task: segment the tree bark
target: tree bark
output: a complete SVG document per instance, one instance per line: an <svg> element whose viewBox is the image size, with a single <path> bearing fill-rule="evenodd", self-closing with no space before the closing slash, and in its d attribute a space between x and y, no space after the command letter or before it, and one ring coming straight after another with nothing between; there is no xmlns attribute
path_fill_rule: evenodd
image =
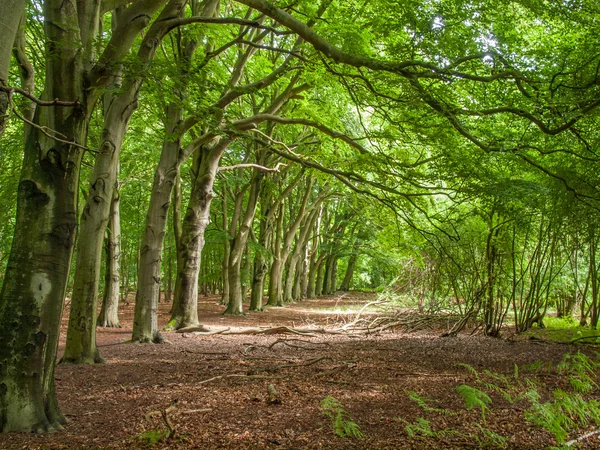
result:
<svg viewBox="0 0 600 450"><path fill-rule="evenodd" d="M313 209L309 216L302 222L300 234L297 240L291 259L285 285L285 290L284 301L289 302L296 298L293 294L293 290L294 284L297 280L297 276L300 271L298 267L302 268L301 262L305 248L309 238L309 234L318 216L319 210L312 205Z"/></svg>
<svg viewBox="0 0 600 450"><path fill-rule="evenodd" d="M118 309L120 293L120 268L121 246L120 211L120 196L118 188L114 190L112 202L106 241L106 261L105 290L101 309L97 323L99 327L120 328Z"/></svg>

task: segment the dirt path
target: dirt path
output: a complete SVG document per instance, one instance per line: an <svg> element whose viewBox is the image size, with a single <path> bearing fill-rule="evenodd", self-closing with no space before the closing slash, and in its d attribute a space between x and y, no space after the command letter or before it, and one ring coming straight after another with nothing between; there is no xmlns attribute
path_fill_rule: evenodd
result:
<svg viewBox="0 0 600 450"><path fill-rule="evenodd" d="M414 334L386 333L376 336L360 337L327 335L316 337L292 336L185 336L166 332L167 345L135 345L124 343L130 337L133 303L123 308L121 319L124 328L117 330L99 329L99 348L108 364L93 366L59 365L56 373L59 402L70 422L64 432L47 435L0 435L0 448L15 449L104 448L109 449L144 448L146 442L138 436L151 430L165 430L162 417L145 417L148 412L164 409L177 399L178 406L169 416L177 432L175 439L159 441L153 448L243 449L250 448L412 449L433 448L479 448L476 436L481 415L477 410L468 411L454 389L457 385L473 383L473 377L457 363L465 363L477 368L512 374L515 363L520 366L540 360L558 362L570 348L566 346L465 336L438 339L439 332L423 332ZM274 308L266 313L250 313L247 318L223 317L216 298L200 298L201 322L214 328L278 325L297 326L312 324L325 325L351 316L352 304L367 302L369 296L351 295L303 302L286 308ZM494 411L486 416L488 428L506 437L508 448L537 449L552 446L552 436L525 421L522 410L494 398ZM425 415L423 410L406 395L410 389L429 399L434 407L452 410L456 415L427 414L436 429L459 429L462 435L425 439L409 438L404 420L412 422ZM359 439L337 438L320 408L320 401L329 395L338 399L366 437ZM269 383L277 390L281 404L267 404ZM563 381L546 373L544 381L549 388ZM168 305L160 304L160 323L168 321ZM585 440L584 448L600 448L600 440ZM265 349L279 339L289 340ZM201 383L214 377L238 374Z"/></svg>

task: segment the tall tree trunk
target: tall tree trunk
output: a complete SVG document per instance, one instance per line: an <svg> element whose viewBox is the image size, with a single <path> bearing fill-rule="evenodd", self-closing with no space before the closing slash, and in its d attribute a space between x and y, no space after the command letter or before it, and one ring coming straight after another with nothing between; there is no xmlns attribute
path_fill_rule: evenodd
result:
<svg viewBox="0 0 600 450"><path fill-rule="evenodd" d="M315 268L316 275L315 288L315 296L320 296L326 293L323 291L324 283L325 268L323 262L325 262L327 255L321 255L319 259Z"/></svg>
<svg viewBox="0 0 600 450"><path fill-rule="evenodd" d="M228 212L227 191L226 186L223 186L222 199L222 226L224 238L223 247L223 252L222 267L221 267L223 287L221 297L221 304L228 305L230 292L228 273L228 265L230 250L230 245L229 234L225 235L229 225L228 220Z"/></svg>
<svg viewBox="0 0 600 450"><path fill-rule="evenodd" d="M337 255L333 255L333 260L331 274L331 278L330 293L334 295L337 290L337 270L338 260Z"/></svg>
<svg viewBox="0 0 600 450"><path fill-rule="evenodd" d="M302 260L305 255L306 246L309 239L309 234L312 229L314 224L318 217L319 210L318 210L313 203L311 213L302 221L300 234L297 240L291 259L285 285L285 290L284 301L288 302L298 297L293 295L293 287L298 278L299 273L302 268Z"/></svg>
<svg viewBox="0 0 600 450"><path fill-rule="evenodd" d="M241 266L245 249L257 207L261 179L263 175L255 169L246 209L244 216L241 221L239 228L232 241L230 251L228 268L229 290L230 288L228 306L224 314L230 314L239 315L243 314L243 298L241 278Z"/></svg>
<svg viewBox="0 0 600 450"><path fill-rule="evenodd" d="M307 204L309 198L312 191L313 178L309 177L304 195L298 207L298 211L294 220L290 219L289 227L283 238L283 243L281 244L282 239L278 239L282 248L279 250L276 249L275 259L270 273L271 279L269 290L269 297L268 304L270 305L274 303L278 306L283 306L283 282L282 277L284 268L291 251L291 247L295 236L304 218L308 211ZM284 209L282 207L281 212L281 218L283 218Z"/></svg>
<svg viewBox="0 0 600 450"><path fill-rule="evenodd" d="M106 241L106 263L105 286L104 296L100 313L98 319L98 325L102 327L107 327L120 328L118 313L118 309L120 292L120 267L121 245L120 214L120 197L119 190L115 188L112 201Z"/></svg>
<svg viewBox="0 0 600 450"><path fill-rule="evenodd" d="M76 268L65 352L61 362L78 363L103 362L96 345L96 317L98 288L100 272L102 243L109 216L111 200L117 182L119 154L131 116L137 108L138 94L144 78L138 75L125 78L122 91L117 95L105 94L104 103L104 126L100 150L96 158L90 189L82 217L80 235L77 247ZM180 12L185 6L185 0L171 0L148 31L141 44L137 56L142 63L147 63L152 60L160 41L168 30L164 25L165 21L179 16ZM117 29L120 23L128 20L124 10L119 9L113 13L113 30ZM120 74L113 79L120 79Z"/></svg>
<svg viewBox="0 0 600 450"><path fill-rule="evenodd" d="M224 314L243 314L243 299L241 275L242 262L246 246L256 211L262 175L259 171L255 169L245 214L241 221L239 229L231 243L231 249L229 255L229 268L228 272L229 282L229 303Z"/></svg>
<svg viewBox="0 0 600 450"><path fill-rule="evenodd" d="M274 256L269 273L269 280L268 297L267 306L283 306L281 295L281 282L283 266L282 255L282 245L283 223L285 210L283 201L279 208L279 212L275 233L274 247L273 252Z"/></svg>
<svg viewBox="0 0 600 450"><path fill-rule="evenodd" d="M305 265L306 259L306 248L304 248L299 259L296 264L295 276L292 291L292 300L297 301L301 300L304 296L302 289L303 279L306 279Z"/></svg>
<svg viewBox="0 0 600 450"><path fill-rule="evenodd" d="M263 250L257 253L255 257L250 306L250 311L263 311L263 306L264 284L266 275L269 271L269 267L266 252L270 246L273 233L273 222L280 205L294 189L301 180L303 174L301 171L286 188L278 198L272 201L272 196L270 192L262 190L263 196L261 200L261 218L259 232L259 242L263 246ZM281 242L277 245L281 247Z"/></svg>
<svg viewBox="0 0 600 450"><path fill-rule="evenodd" d="M24 159L18 189L15 231L0 298L0 412L0 432L19 431L46 431L60 429L65 420L58 407L55 394L54 371L63 304L77 227L77 201L81 148L45 137L36 127L28 135L24 153ZM79 101L79 107L62 107L50 106L36 112L34 122L58 132L80 145L84 145L90 113L88 91L82 86L82 55L76 42L81 42L77 9L70 4L48 0L44 4L45 27L47 51L54 54L46 63L46 82L42 98L46 100L57 98L66 101ZM8 0L0 8L0 22L15 31L23 12L21 3ZM0 47L9 46L1 52L6 58L0 57L0 64L7 64L14 37L11 30L8 40L3 39ZM56 27L55 23L71 23L70 27Z"/></svg>
<svg viewBox="0 0 600 450"><path fill-rule="evenodd" d="M349 258L348 264L344 278L340 287L340 291L347 291L350 289L350 285L352 280L355 267L357 258L357 253L352 253Z"/></svg>
<svg viewBox="0 0 600 450"><path fill-rule="evenodd" d="M264 195L261 200L261 210L259 230L259 242L264 247L255 253L253 273L251 289L251 294L249 311L263 311L264 282L268 269L268 264L266 252L270 235L267 230L267 222L266 218L268 214L269 210L268 204L270 200Z"/></svg>
<svg viewBox="0 0 600 450"><path fill-rule="evenodd" d="M119 155L129 121L137 105L138 83L133 85L119 96L107 99L107 103L102 141L94 168L88 196L81 219L80 233L77 245L77 253L73 292L66 341L65 352L61 362L65 363L88 364L104 362L96 346L97 300L101 266L102 247L105 231L108 223L113 195L117 182Z"/></svg>
<svg viewBox="0 0 600 450"><path fill-rule="evenodd" d="M210 221L210 205L214 195L212 190L220 159L230 140L225 139L220 142L208 145L198 150L196 156L194 165L192 191L183 222L181 238L178 251L181 256L181 267L178 266L178 270L175 288L175 298L170 323L175 329L199 326L197 311L198 291L198 278L200 266L202 249L204 245L204 233ZM147 308L144 312L144 319L138 322L144 325L143 333L147 336L159 333L156 327L156 313Z"/></svg>
<svg viewBox="0 0 600 450"><path fill-rule="evenodd" d="M166 137L163 143L160 159L155 171L150 200L146 220L146 225L143 232L141 244L140 264L138 268L138 283L136 295L136 305L157 305L160 293L161 258L163 243L165 236L169 209L174 187L178 181L181 160L180 155L180 141L178 137L172 138L177 127L182 118L182 110L177 106L169 105L166 110L168 121L166 127ZM176 215L174 212L174 230L177 225ZM181 194L177 191L175 197ZM175 301L172 308L176 308ZM171 328L170 323L166 328Z"/></svg>
<svg viewBox="0 0 600 450"><path fill-rule="evenodd" d="M26 0L3 0L0 4L0 30L2 30L2 39L0 39L0 86L8 87L8 77L10 64L11 54L21 19L24 14L26 4ZM4 132L6 125L6 119L8 114L9 100L8 95L5 91L0 91L0 138Z"/></svg>

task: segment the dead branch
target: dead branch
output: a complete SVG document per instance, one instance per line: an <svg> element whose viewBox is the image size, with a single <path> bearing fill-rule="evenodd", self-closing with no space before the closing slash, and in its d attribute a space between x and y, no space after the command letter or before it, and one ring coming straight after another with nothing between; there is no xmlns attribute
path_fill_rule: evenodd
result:
<svg viewBox="0 0 600 450"><path fill-rule="evenodd" d="M564 444L568 447L570 447L583 440L598 434L600 434L600 427L595 430L587 433L575 439L569 441Z"/></svg>
<svg viewBox="0 0 600 450"><path fill-rule="evenodd" d="M168 431L167 438L168 440L174 437L176 433L175 427L169 418L169 414L177 409L178 400L174 400L167 408L148 412L145 417L148 422L153 417L160 416L163 420Z"/></svg>
<svg viewBox="0 0 600 450"><path fill-rule="evenodd" d="M328 356L324 356L309 360L303 363L297 364L289 364L274 366L267 367L254 369L249 370L250 375L251 374L263 372L268 372L273 373L278 372L282 369L302 367L310 366L324 360L332 360L332 358Z"/></svg>
<svg viewBox="0 0 600 450"><path fill-rule="evenodd" d="M582 336L571 340L570 343L572 344L579 341L586 340L594 340L600 338L600 335L594 335L590 336Z"/></svg>
<svg viewBox="0 0 600 450"><path fill-rule="evenodd" d="M181 414L190 414L201 413L210 412L214 409L210 408L204 408L202 409L184 410L180 411Z"/></svg>
<svg viewBox="0 0 600 450"><path fill-rule="evenodd" d="M286 378L279 376L265 376L249 374L228 374L222 375L217 376L201 381L195 384L205 384L214 381L226 378L235 378L258 379L267 379L282 378Z"/></svg>
<svg viewBox="0 0 600 450"><path fill-rule="evenodd" d="M92 153L97 154L102 153L94 150L73 141L69 141L65 139L66 137L57 131L45 126L41 126L29 120L22 115L20 113L15 106L11 95L9 95L10 110L21 120L36 129L49 138L67 145L73 146ZM60 134L63 138L58 137L56 134ZM52 133L56 135L50 134Z"/></svg>
<svg viewBox="0 0 600 450"><path fill-rule="evenodd" d="M326 343L315 343L298 339L277 339L277 340L268 345L246 344L247 345L242 354L247 355L249 351L260 348L263 348L271 351L273 347L278 344L282 344L293 348L297 348L305 350L314 350L321 346L330 347L330 344ZM296 345L295 342L309 344L307 345Z"/></svg>

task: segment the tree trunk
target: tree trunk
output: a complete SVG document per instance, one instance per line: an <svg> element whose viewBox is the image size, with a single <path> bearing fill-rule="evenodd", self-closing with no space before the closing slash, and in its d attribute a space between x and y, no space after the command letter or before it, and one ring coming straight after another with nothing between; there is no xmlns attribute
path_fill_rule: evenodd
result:
<svg viewBox="0 0 600 450"><path fill-rule="evenodd" d="M98 319L98 326L105 327L120 328L118 313L119 298L120 292L120 269L121 243L120 216L120 197L118 189L115 189L112 201L106 243L106 263L105 290L101 310Z"/></svg>
<svg viewBox="0 0 600 450"><path fill-rule="evenodd" d="M315 288L315 296L320 296L324 294L323 288L324 286L324 272L325 272L323 263L327 257L327 255L321 255L319 259L315 268L316 275Z"/></svg>
<svg viewBox="0 0 600 450"><path fill-rule="evenodd" d="M350 285L352 280L355 266L357 258L357 253L352 253L349 258L348 264L344 278L340 287L340 291L347 291L350 289Z"/></svg>
<svg viewBox="0 0 600 450"><path fill-rule="evenodd" d="M80 233L77 245L77 253L73 292L64 354L61 363L89 364L104 362L96 346L97 303L103 241L110 214L110 210L114 191L117 183L119 155L130 118L136 108L139 83L135 83L118 96L106 99L106 109L102 142L96 159L88 196L81 219Z"/></svg>
<svg viewBox="0 0 600 450"><path fill-rule="evenodd" d="M0 28L2 30L2 39L0 39L0 86L8 86L8 78L11 56L11 54L21 19L24 13L26 4L26 0L3 0L0 4ZM0 91L0 138L5 130L9 104L8 93Z"/></svg>
<svg viewBox="0 0 600 450"><path fill-rule="evenodd" d="M204 233L210 221L210 205L214 195L212 190L220 159L230 140L224 140L197 150L194 165L192 191L183 222L181 238L178 251L181 257L181 265L178 270L175 288L175 297L171 319L169 324L176 329L197 326L199 325L197 312L198 290L198 278L200 266L202 249L204 245ZM140 320L139 324L144 324L144 335L151 336L157 320L156 310L145 309L143 316L146 320Z"/></svg>
<svg viewBox="0 0 600 450"><path fill-rule="evenodd" d="M230 314L239 315L243 314L243 296L241 278L241 266L245 249L252 225L256 210L258 199L261 181L263 174L255 169L246 209L238 230L231 243L228 268L229 290L230 288L228 306L224 314Z"/></svg>
<svg viewBox="0 0 600 450"><path fill-rule="evenodd" d="M290 217L289 227L283 239L283 244L281 249L277 249L278 244L276 241L276 252L275 257L271 271L271 281L269 289L269 297L268 304L274 303L278 306L283 306L283 282L282 277L285 264L290 254L293 240L304 218L308 211L307 204L309 198L312 191L312 184L313 180L311 176L308 181L304 195L301 201L295 219L292 221ZM281 226L285 209L281 208L280 214ZM279 230L279 222L278 225L278 236L279 246L281 246L281 240Z"/></svg>
<svg viewBox="0 0 600 450"><path fill-rule="evenodd" d="M163 143L160 159L155 171L150 201L146 218L146 225L142 235L140 259L138 270L138 283L136 295L136 305L157 305L160 293L161 258L163 243L165 236L169 209L174 186L178 181L180 165L180 138L173 139L174 132L182 118L181 108L170 106L166 110L168 121L166 128L166 138ZM155 337L146 336L150 342L161 341L158 333ZM176 216L174 212L174 226L176 223ZM174 300L173 308L177 307ZM167 330L171 325L167 325Z"/></svg>
<svg viewBox="0 0 600 450"><path fill-rule="evenodd" d="M304 247L301 253L301 256L298 260L296 264L296 274L294 278L294 283L292 291L292 300L297 301L301 300L305 298L306 292L306 247Z"/></svg>
<svg viewBox="0 0 600 450"><path fill-rule="evenodd" d="M285 210L283 202L282 201L279 211L275 233L275 239L273 252L274 256L269 273L269 280L268 297L267 306L283 306L283 302L281 296L281 281L283 266L281 245L282 245L283 222Z"/></svg>
<svg viewBox="0 0 600 450"><path fill-rule="evenodd" d="M0 415L0 432L19 431L46 431L60 429L65 420L59 410L55 395L54 372L63 304L77 227L77 202L79 173L82 151L79 147L50 139L35 128L28 134L18 189L15 231L0 298ZM80 49L81 36L77 27L78 20L77 11L72 5L47 0L44 4L45 27L48 52L53 52L53 57L47 61L44 100L59 98L65 101L79 101L79 107L46 107L37 111L33 121L38 125L48 127L80 145L85 144L90 111L87 107L88 92L81 84L82 55ZM19 2L2 2L0 9L0 23L13 24L15 32L22 13ZM6 59L10 55L14 34L0 46L8 45ZM68 28L58 27L51 24L75 22ZM14 22L6 20L16 15ZM0 64L8 62L0 57Z"/></svg>
<svg viewBox="0 0 600 450"><path fill-rule="evenodd" d="M229 286L228 269L228 265L230 250L230 245L229 234L225 235L229 225L228 220L228 212L227 191L225 186L223 187L222 198L222 226L224 238L223 246L222 273L222 279L223 285L221 297L221 305L227 305L229 301L230 290Z"/></svg>

